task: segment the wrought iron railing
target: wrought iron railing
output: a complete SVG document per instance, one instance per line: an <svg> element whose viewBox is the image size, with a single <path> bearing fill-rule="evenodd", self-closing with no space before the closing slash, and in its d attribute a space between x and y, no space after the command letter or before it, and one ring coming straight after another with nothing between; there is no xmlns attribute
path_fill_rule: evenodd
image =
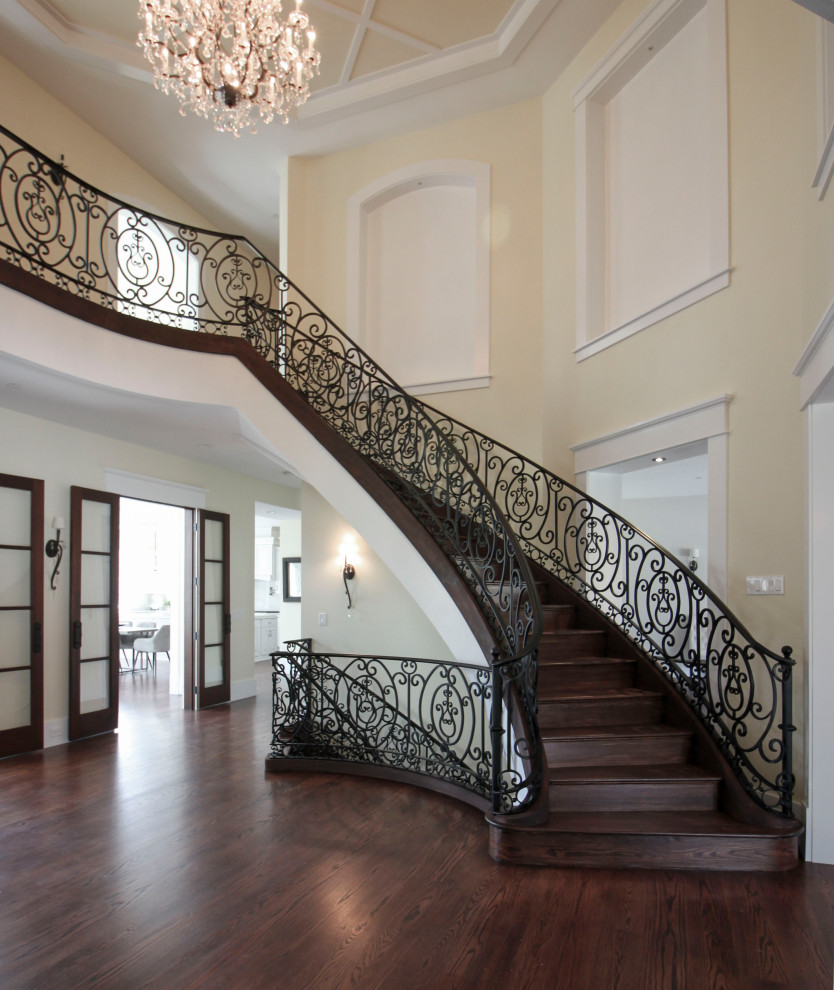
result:
<svg viewBox="0 0 834 990"><path fill-rule="evenodd" d="M705 724L744 786L763 806L790 816L794 783L792 768L792 650L785 646L780 656L758 643L722 601L688 567L614 511L516 451L428 406L438 427L449 437L493 496L530 558L566 584L631 638L675 686Z"/></svg>
<svg viewBox="0 0 834 990"><path fill-rule="evenodd" d="M521 728L496 714L492 719L494 810L511 812L534 802L543 786L543 758L536 717L537 644L542 629L541 614L529 563L488 492L431 417L279 271L245 239L178 224L133 208L86 184L3 129L0 159L0 242L8 260L71 293L128 315L184 329L244 337L356 451L362 454L432 535L468 586L491 629L496 645L492 660L495 705L516 709Z"/></svg>
<svg viewBox="0 0 834 990"><path fill-rule="evenodd" d="M311 653L311 640L289 641L285 652L273 653L273 733L270 759L310 759L365 764L416 773L463 789L481 798L488 807L491 803L493 758L489 722L492 689L491 672L487 667L408 658Z"/></svg>
<svg viewBox="0 0 834 990"><path fill-rule="evenodd" d="M681 563L615 513L534 462L406 394L386 373L245 239L176 224L113 199L83 182L0 128L0 243L8 260L69 291L104 306L160 324L243 337L373 466L429 530L467 583L492 628L498 652L493 668L497 678L496 700L515 692L524 725L505 766L526 765L525 775L502 778L495 802L503 809L530 800L541 786L541 749L535 713L536 648L541 628L540 612L525 554L571 587L632 638L681 693L711 732L747 791L764 806L790 815L793 780L791 765L791 651L778 656L757 643L724 604ZM509 743L496 717L493 725L494 749Z"/></svg>

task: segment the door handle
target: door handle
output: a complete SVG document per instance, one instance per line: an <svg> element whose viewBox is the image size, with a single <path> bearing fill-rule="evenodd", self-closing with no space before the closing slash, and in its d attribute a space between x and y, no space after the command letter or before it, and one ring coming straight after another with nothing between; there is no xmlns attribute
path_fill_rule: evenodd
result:
<svg viewBox="0 0 834 990"><path fill-rule="evenodd" d="M80 649L82 641L82 623L80 620L76 620L73 624L73 649Z"/></svg>
<svg viewBox="0 0 834 990"><path fill-rule="evenodd" d="M224 617L224 635L231 635L231 628L232 624L231 619L231 613L226 613Z"/></svg>
<svg viewBox="0 0 834 990"><path fill-rule="evenodd" d="M32 652L39 655L42 651L43 645L43 634L42 623L38 622L34 622L32 630Z"/></svg>

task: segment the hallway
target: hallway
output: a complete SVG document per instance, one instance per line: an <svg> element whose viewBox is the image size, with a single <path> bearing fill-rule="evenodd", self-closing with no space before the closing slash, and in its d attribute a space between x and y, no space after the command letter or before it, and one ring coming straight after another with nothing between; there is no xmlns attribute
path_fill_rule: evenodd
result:
<svg viewBox="0 0 834 990"><path fill-rule="evenodd" d="M119 733L0 762L0 982L6 990L69 990L73 988L181 990L279 988L283 990L508 988L520 990L766 990L831 990L834 940L834 867L804 866L785 875L531 869L496 866L487 855L487 830L478 811L442 796L384 781L326 775L264 774L271 706L267 668L258 672L258 698L196 713L178 709L162 683L154 696L140 674L125 684Z"/></svg>

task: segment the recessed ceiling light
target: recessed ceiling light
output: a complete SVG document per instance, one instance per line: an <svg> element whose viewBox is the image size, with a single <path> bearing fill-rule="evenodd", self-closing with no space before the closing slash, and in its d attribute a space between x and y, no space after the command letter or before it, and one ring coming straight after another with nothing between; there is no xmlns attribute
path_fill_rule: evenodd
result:
<svg viewBox="0 0 834 990"><path fill-rule="evenodd" d="M195 445L199 448L204 449L213 449L214 444L206 443L198 443Z"/></svg>
<svg viewBox="0 0 834 990"><path fill-rule="evenodd" d="M662 463L666 461L666 457L662 456L657 456L653 458L654 463Z"/></svg>

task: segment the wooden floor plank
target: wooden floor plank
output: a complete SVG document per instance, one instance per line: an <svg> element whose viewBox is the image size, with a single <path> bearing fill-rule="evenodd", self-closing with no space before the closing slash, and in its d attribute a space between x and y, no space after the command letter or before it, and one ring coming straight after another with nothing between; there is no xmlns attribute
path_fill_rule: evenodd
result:
<svg viewBox="0 0 834 990"><path fill-rule="evenodd" d="M332 988L462 990L499 986L509 990L831 990L834 946L834 867L804 865L783 875L506 867L490 861L484 816L451 798L385 781L336 775L264 773L271 717L266 670L259 671L259 698L199 713L183 712L168 695L163 661L155 685L152 675L136 675L123 684L120 733L0 762L0 985L6 990L139 990L206 990L328 990Z"/></svg>

